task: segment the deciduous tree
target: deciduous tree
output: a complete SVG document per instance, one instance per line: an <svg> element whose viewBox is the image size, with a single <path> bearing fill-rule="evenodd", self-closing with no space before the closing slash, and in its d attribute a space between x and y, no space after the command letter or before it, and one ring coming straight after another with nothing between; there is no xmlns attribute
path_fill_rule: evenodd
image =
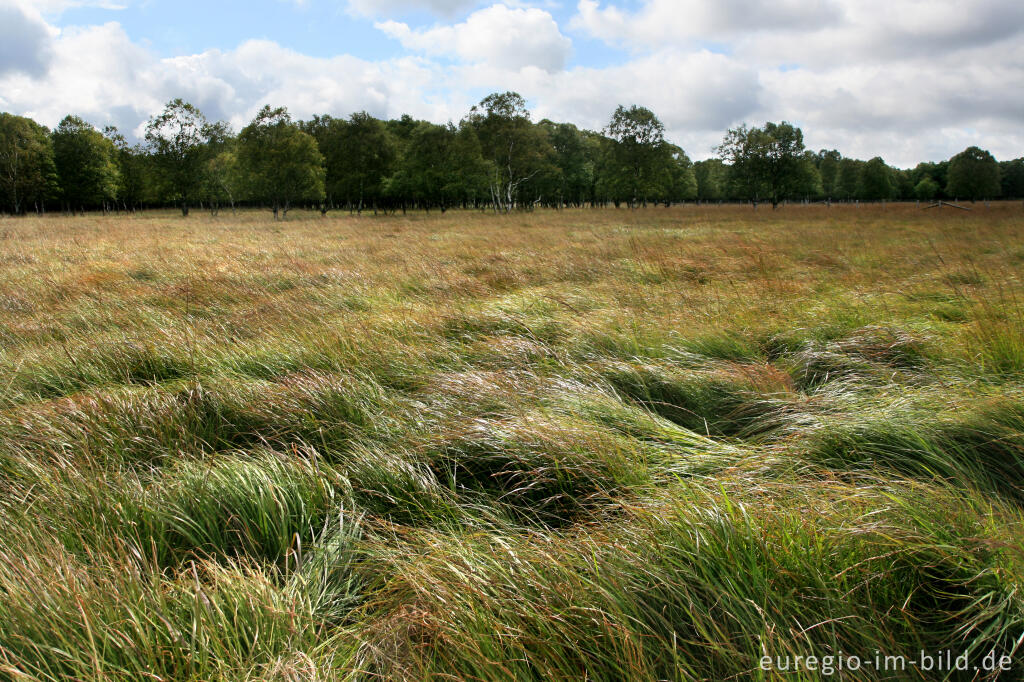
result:
<svg viewBox="0 0 1024 682"><path fill-rule="evenodd" d="M989 151L972 146L953 157L950 161L946 194L952 197L962 198L974 201L981 199L989 199L999 196L1001 190L999 165Z"/></svg>
<svg viewBox="0 0 1024 682"><path fill-rule="evenodd" d="M474 198L486 183L486 171L478 142L471 128L457 129L453 124L439 125L421 121L411 133L399 169L392 177L389 183L389 190L397 198L415 201L428 210L434 206L444 212L450 207Z"/></svg>
<svg viewBox="0 0 1024 682"><path fill-rule="evenodd" d="M836 150L823 150L818 153L817 167L821 178L822 188L822 193L826 199L838 198L837 189L840 166L842 159L842 155Z"/></svg>
<svg viewBox="0 0 1024 682"><path fill-rule="evenodd" d="M1001 193L1004 198L1024 198L1024 158L1020 158L1013 160L1000 163L1001 187Z"/></svg>
<svg viewBox="0 0 1024 682"><path fill-rule="evenodd" d="M531 181L553 167L553 148L543 131L532 124L523 98L516 92L492 93L471 110L464 123L474 129L480 141L482 153L489 166L489 191L495 211L508 212L525 203L521 195Z"/></svg>
<svg viewBox="0 0 1024 682"><path fill-rule="evenodd" d="M663 197L666 206L670 206L674 202L690 201L697 198L697 183L692 162L682 149L676 145L666 144L669 157L669 163L666 170L667 176Z"/></svg>
<svg viewBox="0 0 1024 682"><path fill-rule="evenodd" d="M609 182L631 206L657 196L666 194L671 184L673 158L672 151L666 144L664 138L664 126L651 110L634 105L629 108L619 105L615 111L605 133L614 143L609 147L610 159L605 171L610 174Z"/></svg>
<svg viewBox="0 0 1024 682"><path fill-rule="evenodd" d="M856 193L858 198L873 201L889 200L893 198L895 190L893 179L892 170L881 157L874 157L862 166L858 183L858 188Z"/></svg>
<svg viewBox="0 0 1024 682"><path fill-rule="evenodd" d="M384 194L384 182L393 173L398 154L396 141L384 126L383 122L365 112L356 112L341 126L339 143L343 152L335 161L334 167L338 173L336 179L339 195L345 197L346 201L360 213L367 204L375 208Z"/></svg>
<svg viewBox="0 0 1024 682"><path fill-rule="evenodd" d="M538 124L545 132L554 152L553 163L559 171L554 177L552 204L559 206L566 204L580 206L590 199L593 190L597 148L585 133L571 123L556 123L545 119Z"/></svg>
<svg viewBox="0 0 1024 682"><path fill-rule="evenodd" d="M117 168L117 183L116 198L125 210L135 210L146 198L152 182L152 159L140 144L130 146L124 136L113 126L108 126L103 129L104 135L114 147L113 159Z"/></svg>
<svg viewBox="0 0 1024 682"><path fill-rule="evenodd" d="M940 189L939 185L930 177L925 176L921 179L914 188L914 195L916 199L927 201L932 201L938 197Z"/></svg>
<svg viewBox="0 0 1024 682"><path fill-rule="evenodd" d="M119 175L114 144L91 125L78 117L69 115L62 120L52 135L55 161L60 187L61 197L70 212L100 205L116 198L119 184Z"/></svg>
<svg viewBox="0 0 1024 682"><path fill-rule="evenodd" d="M211 204L211 212L217 212L222 202L226 202L230 205L233 215L236 211L236 202L243 197L244 190L246 186L246 178L239 164L236 145L224 145L222 150L209 160L207 172L209 186L207 191Z"/></svg>
<svg viewBox="0 0 1024 682"><path fill-rule="evenodd" d="M834 189L836 198L843 200L851 200L857 198L858 186L862 167L865 162L851 158L843 158L840 162L838 175Z"/></svg>
<svg viewBox="0 0 1024 682"><path fill-rule="evenodd" d="M156 173L164 195L179 203L183 216L187 216L192 205L199 200L208 184L207 172L209 160L215 152L214 146L228 135L225 124L211 124L196 107L180 99L175 99L168 103L163 112L150 120L146 129L145 138L152 154Z"/></svg>
<svg viewBox="0 0 1024 682"><path fill-rule="evenodd" d="M699 161L694 164L694 172L697 185L697 200L702 201L717 201L727 198L728 169L720 159L708 159L703 161Z"/></svg>
<svg viewBox="0 0 1024 682"><path fill-rule="evenodd" d="M285 218L292 202L307 200L321 201L325 196L323 160L314 138L294 125L286 109L265 106L241 132L238 138L238 162L247 179L247 185L253 197L266 202L271 206L275 218Z"/></svg>
<svg viewBox="0 0 1024 682"><path fill-rule="evenodd" d="M22 214L27 207L38 206L55 195L58 190L57 177L52 145L47 129L30 119L6 113L0 113L0 200L4 209L16 214Z"/></svg>
<svg viewBox="0 0 1024 682"><path fill-rule="evenodd" d="M730 164L730 176L738 193L755 202L762 200L770 201L775 209L782 200L814 193L814 177L813 168L805 154L802 130L786 122L776 124L769 122L762 128L750 128L745 125L729 130L717 150L723 161Z"/></svg>

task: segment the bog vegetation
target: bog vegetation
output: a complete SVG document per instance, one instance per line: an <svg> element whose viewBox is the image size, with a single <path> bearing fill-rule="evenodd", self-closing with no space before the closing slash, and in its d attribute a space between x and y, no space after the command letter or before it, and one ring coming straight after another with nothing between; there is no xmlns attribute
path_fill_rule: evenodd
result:
<svg viewBox="0 0 1024 682"><path fill-rule="evenodd" d="M606 128L597 133L547 119L534 123L520 94L508 92L488 95L457 124L439 125L406 117L383 122L362 111L345 119L324 115L296 123L284 108L265 107L236 136L224 122L210 122L194 105L175 99L147 123L144 142L133 146L113 127L100 132L77 116L67 116L52 133L28 118L0 113L0 211L17 214L61 210L68 214L91 209L129 212L145 206L177 206L186 216L193 207L207 207L214 213L241 205L266 207L282 219L293 206L316 207L324 215L333 210L406 212L409 208L445 211L452 207L471 207L503 212L541 207L644 206L655 203L746 201L756 203L908 200L1024 198L1024 158L999 162L987 151L972 146L947 161L922 163L913 169L891 169L880 156L866 162L842 156L838 150L807 151L801 129L785 122L728 130L715 158L693 163L682 149L665 138L664 126L653 112L641 106L617 106Z"/></svg>
<svg viewBox="0 0 1024 682"><path fill-rule="evenodd" d="M286 224L255 211L180 219L173 212L5 219L0 228L0 678L24 680L710 680L775 678L759 668L763 657L894 654L947 650L1017 658L1024 633L1024 316L1021 309L1024 224L1019 203L920 211L912 205L658 208L353 216L294 211Z"/></svg>

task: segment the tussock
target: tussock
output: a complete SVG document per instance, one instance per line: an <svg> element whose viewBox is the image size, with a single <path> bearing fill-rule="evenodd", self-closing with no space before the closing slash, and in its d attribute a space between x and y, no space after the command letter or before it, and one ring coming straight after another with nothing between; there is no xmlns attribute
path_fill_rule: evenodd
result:
<svg viewBox="0 0 1024 682"><path fill-rule="evenodd" d="M284 228L260 213L182 220L169 214L14 219L6 226L0 276L0 678L43 680L731 680L780 678L759 668L761 656L898 655L944 650L1020 658L1024 629L1024 399L1020 253L1004 247L1024 238L1019 206L997 205L965 215L887 207L787 206L775 211L699 206L626 210L388 216L292 215ZM856 679L894 679L865 669Z"/></svg>

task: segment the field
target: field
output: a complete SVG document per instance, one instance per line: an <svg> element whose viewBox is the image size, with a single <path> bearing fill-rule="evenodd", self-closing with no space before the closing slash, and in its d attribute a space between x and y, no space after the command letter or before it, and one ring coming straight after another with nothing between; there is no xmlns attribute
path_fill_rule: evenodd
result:
<svg viewBox="0 0 1024 682"><path fill-rule="evenodd" d="M23 680L817 680L823 663L782 672L787 657L909 656L945 650L969 654L972 667L1007 655L1016 668L951 673L951 679L1024 679L1024 332L1024 210L1017 203L923 212L915 207L707 207L373 216L295 214L274 223L268 213L60 217L0 220L0 679ZM863 668L841 679L941 679L947 673Z"/></svg>

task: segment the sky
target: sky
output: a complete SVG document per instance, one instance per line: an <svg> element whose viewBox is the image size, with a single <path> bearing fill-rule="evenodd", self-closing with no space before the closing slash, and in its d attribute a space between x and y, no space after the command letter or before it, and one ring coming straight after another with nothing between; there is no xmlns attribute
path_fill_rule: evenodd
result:
<svg viewBox="0 0 1024 682"><path fill-rule="evenodd" d="M30 117L52 128L67 114L77 114L97 126L116 125L131 138L140 137L147 120L177 96L194 103L212 120L226 120L239 131L264 104L287 107L296 120L323 113L342 118L361 110L385 119L407 114L440 123L459 120L490 92L514 90L526 97L533 118L570 122L596 131L605 127L617 104L648 106L666 125L666 136L695 159L709 158L729 127L785 120L802 127L808 149L838 149L843 155L866 159L879 156L899 168L946 159L973 144L989 150L1000 160L1024 156L1024 1L1005 0L537 0L175 0L0 0L0 110Z"/></svg>

